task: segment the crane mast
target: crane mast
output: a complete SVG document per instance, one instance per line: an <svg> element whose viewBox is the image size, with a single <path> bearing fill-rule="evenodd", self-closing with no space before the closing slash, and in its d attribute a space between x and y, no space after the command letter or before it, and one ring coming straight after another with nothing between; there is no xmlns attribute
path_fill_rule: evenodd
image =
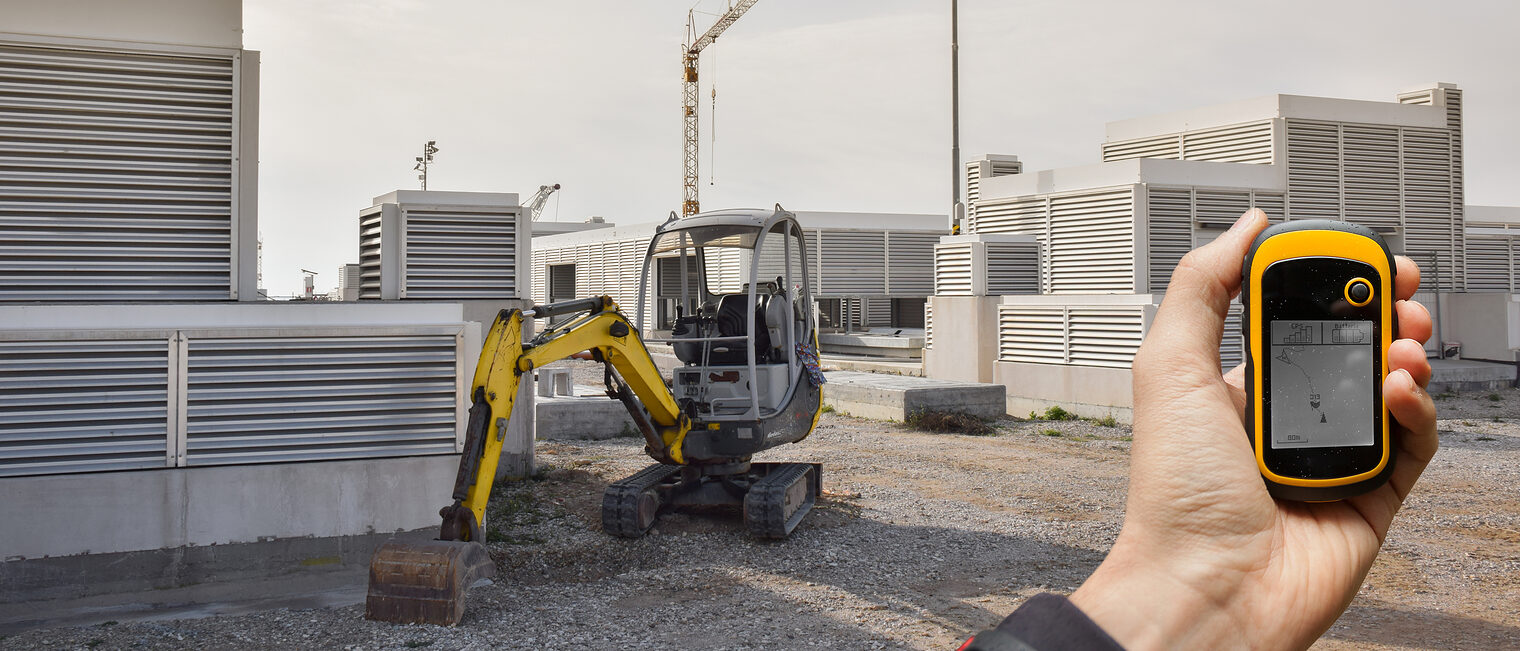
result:
<svg viewBox="0 0 1520 651"><path fill-rule="evenodd" d="M523 205L530 217L530 221L537 221L541 214L549 197L555 191L560 189L560 184L556 183L551 185L542 185L528 201Z"/></svg>
<svg viewBox="0 0 1520 651"><path fill-rule="evenodd" d="M716 40L721 34L753 6L759 0L736 0L703 34L697 35L693 12L689 12L687 26L687 43L683 49L683 106L684 136L684 198L682 206L683 216L689 216L700 212L698 196L698 154L699 132L697 111L699 90L698 64L701 51Z"/></svg>

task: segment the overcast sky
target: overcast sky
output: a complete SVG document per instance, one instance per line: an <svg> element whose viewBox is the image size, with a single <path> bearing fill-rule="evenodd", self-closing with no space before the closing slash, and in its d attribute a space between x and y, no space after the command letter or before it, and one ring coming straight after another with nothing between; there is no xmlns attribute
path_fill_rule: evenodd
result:
<svg viewBox="0 0 1520 651"><path fill-rule="evenodd" d="M259 190L265 285L274 296L297 293L303 268L319 270L318 291L335 286L338 265L357 261L357 213L381 193L418 187L412 164L426 139L439 141L429 189L530 193L545 183L565 186L545 210L544 220L580 221L595 214L625 224L662 220L681 200L680 47L690 0L483 0L245 0L245 48L262 51ZM1116 2L965 0L960 3L962 152L1017 154L1029 171L1097 162L1105 122L1279 93L1391 101L1397 91L1435 81L1454 82L1465 90L1467 203L1520 205L1519 39L1513 33L1520 13L1511 2L1172 1ZM949 0L762 0L703 55L701 197L704 208L781 205L803 210L946 212L950 194ZM703 0L698 9L721 11L725 0ZM712 85L717 89L716 120L710 114Z"/></svg>

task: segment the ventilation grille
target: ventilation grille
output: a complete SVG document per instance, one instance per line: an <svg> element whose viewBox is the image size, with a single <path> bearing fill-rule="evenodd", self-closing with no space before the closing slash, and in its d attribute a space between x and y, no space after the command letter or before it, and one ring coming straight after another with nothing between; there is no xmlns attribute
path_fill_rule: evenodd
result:
<svg viewBox="0 0 1520 651"><path fill-rule="evenodd" d="M973 244L969 242L964 243L942 244L936 245L934 249L935 263L934 281L935 285L934 295L955 295L968 296L974 294L973 275Z"/></svg>
<svg viewBox="0 0 1520 651"><path fill-rule="evenodd" d="M1046 308L1000 305L998 310L999 318L999 361L1060 364L1067 362L1067 329L1065 309L1061 308Z"/></svg>
<svg viewBox="0 0 1520 651"><path fill-rule="evenodd" d="M0 341L0 443L0 476L153 468L165 467L168 453L168 337L162 339L82 341Z"/></svg>
<svg viewBox="0 0 1520 651"><path fill-rule="evenodd" d="M1159 293L1165 291L1173 271L1182 258L1192 247L1192 191L1188 189L1166 189L1151 187L1148 191L1148 279L1150 292Z"/></svg>
<svg viewBox="0 0 1520 651"><path fill-rule="evenodd" d="M1288 157L1289 209L1292 219L1340 219L1340 206L1339 131L1337 124L1295 120L1286 120Z"/></svg>
<svg viewBox="0 0 1520 651"><path fill-rule="evenodd" d="M1043 245L1046 234L1046 199L1042 197L1007 200L1000 200L990 203L984 203L979 206L967 232L993 234L1002 233L1035 235Z"/></svg>
<svg viewBox="0 0 1520 651"><path fill-rule="evenodd" d="M0 45L0 233L0 301L226 300L232 298L232 191L234 67L231 57L191 57Z"/></svg>
<svg viewBox="0 0 1520 651"><path fill-rule="evenodd" d="M377 300L382 298L381 278L382 274L382 208L376 207L367 212L361 213L360 220L359 247L359 266L360 270L359 299Z"/></svg>
<svg viewBox="0 0 1520 651"><path fill-rule="evenodd" d="M405 297L411 299L499 299L517 296L517 213L513 211L470 211L455 209L428 209L408 208L403 212L406 226L405 247Z"/></svg>
<svg viewBox="0 0 1520 651"><path fill-rule="evenodd" d="M1404 129L1405 249L1422 269L1422 285L1434 287L1431 283L1437 274L1429 254L1435 254L1439 257L1441 289L1451 290L1458 274L1453 272L1461 254L1459 223L1454 214L1458 207L1454 202L1452 182L1453 176L1451 141L1447 131Z"/></svg>
<svg viewBox="0 0 1520 651"><path fill-rule="evenodd" d="M1038 294L1040 289L1039 246L1033 242L988 242L984 244L986 253L986 279L988 295L1005 295Z"/></svg>
<svg viewBox="0 0 1520 651"><path fill-rule="evenodd" d="M1139 306L1067 306L1059 307L999 305L999 361L1124 368L1129 368L1143 336L1143 308Z"/></svg>
<svg viewBox="0 0 1520 651"><path fill-rule="evenodd" d="M973 211L980 195L979 190L980 164L977 160L965 163L966 204L971 209L967 212Z"/></svg>
<svg viewBox="0 0 1520 651"><path fill-rule="evenodd" d="M923 322L924 334L924 340L923 348L926 350L932 348L932 301L926 300L924 304Z"/></svg>
<svg viewBox="0 0 1520 651"><path fill-rule="evenodd" d="M1242 320L1242 308L1241 303L1237 300L1230 303L1224 324L1220 346L1220 361L1222 371L1227 371L1244 362L1244 341L1241 332Z"/></svg>
<svg viewBox="0 0 1520 651"><path fill-rule="evenodd" d="M1273 160L1273 143L1272 122L1268 120L1218 128L1108 143L1103 144L1103 161L1112 161L1145 158L1262 164L1270 164Z"/></svg>
<svg viewBox="0 0 1520 651"><path fill-rule="evenodd" d="M1516 238L1500 236L1476 236L1468 235L1467 240L1467 258L1466 263L1467 287L1469 291L1499 291L1514 292L1517 287L1515 276Z"/></svg>
<svg viewBox="0 0 1520 651"><path fill-rule="evenodd" d="M934 233L888 232L886 236L888 245L887 267L883 270L889 294L925 296L935 292L935 247L941 235Z"/></svg>
<svg viewBox="0 0 1520 651"><path fill-rule="evenodd" d="M1344 185L1344 219L1375 228L1393 228L1400 225L1399 137L1398 128L1367 125L1344 124L1341 129Z"/></svg>
<svg viewBox="0 0 1520 651"><path fill-rule="evenodd" d="M1050 293L1126 293L1134 291L1133 197L1131 188L1126 188L1079 195L1056 196L1050 199L1050 240L1047 251Z"/></svg>
<svg viewBox="0 0 1520 651"><path fill-rule="evenodd" d="M187 465L237 464L454 453L456 437L456 337L413 335L405 336L212 339L191 339L187 350Z"/></svg>
<svg viewBox="0 0 1520 651"><path fill-rule="evenodd" d="M1142 336L1142 311L1137 308L1069 308L1067 316L1069 362L1075 365L1128 368L1141 342Z"/></svg>
<svg viewBox="0 0 1520 651"><path fill-rule="evenodd" d="M1103 162L1145 158L1158 159L1181 159L1181 140L1178 134L1166 135L1118 142L1104 143L1102 147Z"/></svg>
<svg viewBox="0 0 1520 651"><path fill-rule="evenodd" d="M820 232L822 240L821 253L823 266L822 293L830 295L866 294L883 294L887 290L883 265L886 253L884 233L869 231L833 231L825 230Z"/></svg>
<svg viewBox="0 0 1520 651"><path fill-rule="evenodd" d="M541 303L549 300L547 284L548 269L561 265L574 265L572 286L576 298L608 295L632 318L638 304L640 276L643 271L643 258L648 246L648 239L590 242L570 247L536 250L533 255L535 273L533 278L532 297ZM734 269L738 269L737 260L723 264ZM715 287L727 281L714 277ZM679 284L679 275L677 271L673 278ZM654 295L647 298L653 306ZM695 268L688 271L695 277ZM716 271L718 264L708 271ZM556 294L555 298L565 298Z"/></svg>

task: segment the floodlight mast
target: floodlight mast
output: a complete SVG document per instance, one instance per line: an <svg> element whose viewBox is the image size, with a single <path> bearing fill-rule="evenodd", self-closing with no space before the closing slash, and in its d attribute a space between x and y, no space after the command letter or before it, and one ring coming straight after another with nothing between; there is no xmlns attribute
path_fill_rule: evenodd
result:
<svg viewBox="0 0 1520 651"><path fill-rule="evenodd" d="M682 205L682 216L688 216L700 212L698 196L698 153L699 133L697 112L698 106L698 62L701 51L712 43L729 27L753 6L759 0L740 0L731 3L726 12L719 16L718 21L701 34L697 35L693 11L689 11L687 25L687 42L683 48L683 106L684 136L684 199Z"/></svg>
<svg viewBox="0 0 1520 651"><path fill-rule="evenodd" d="M429 166L433 161L433 157L439 150L436 146L436 140L430 140L425 143L423 150L423 156L416 157L416 164L413 169L422 173L417 176L421 183L421 190L427 191L427 179Z"/></svg>

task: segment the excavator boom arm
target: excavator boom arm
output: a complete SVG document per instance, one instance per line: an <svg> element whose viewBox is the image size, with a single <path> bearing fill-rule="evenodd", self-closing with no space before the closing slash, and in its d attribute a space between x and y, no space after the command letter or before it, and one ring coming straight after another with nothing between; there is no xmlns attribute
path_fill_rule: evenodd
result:
<svg viewBox="0 0 1520 651"><path fill-rule="evenodd" d="M476 459L462 458L455 498L473 513L476 523L484 522L485 511L521 376L543 365L586 351L612 366L641 403L655 431L644 433L652 450L665 450L672 461L683 464L679 447L690 427L639 335L609 297L601 297L536 307L529 313L545 317L586 308L590 312L549 331L525 345L521 339L524 312L504 309L497 317L485 341L472 386L473 414L482 401L489 410L489 419L471 418L472 430L478 420L486 420L481 445L471 445L475 430L467 436L465 455L478 451ZM635 420L644 420L643 414L635 414Z"/></svg>

